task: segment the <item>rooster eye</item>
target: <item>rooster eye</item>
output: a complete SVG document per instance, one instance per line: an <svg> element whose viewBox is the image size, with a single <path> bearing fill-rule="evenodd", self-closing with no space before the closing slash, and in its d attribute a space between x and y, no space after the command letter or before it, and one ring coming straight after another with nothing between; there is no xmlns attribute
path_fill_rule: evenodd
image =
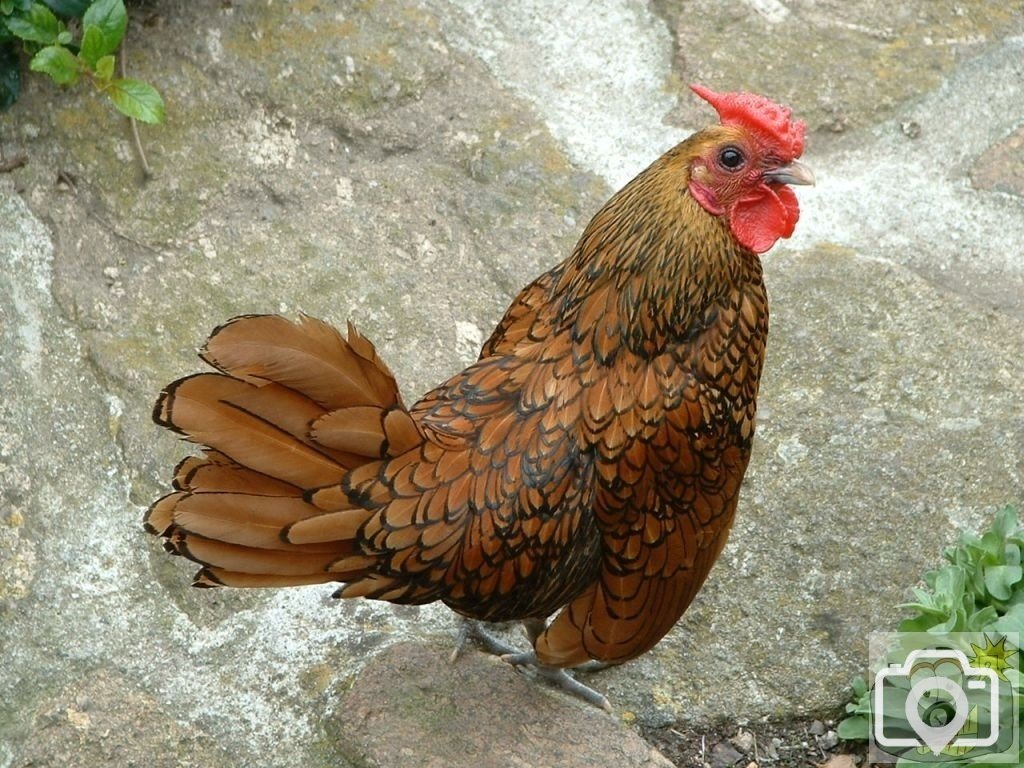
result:
<svg viewBox="0 0 1024 768"><path fill-rule="evenodd" d="M745 159L742 153L737 149L733 147L727 147L720 152L719 157L719 162L722 167L729 170L736 170L742 167L745 163Z"/></svg>

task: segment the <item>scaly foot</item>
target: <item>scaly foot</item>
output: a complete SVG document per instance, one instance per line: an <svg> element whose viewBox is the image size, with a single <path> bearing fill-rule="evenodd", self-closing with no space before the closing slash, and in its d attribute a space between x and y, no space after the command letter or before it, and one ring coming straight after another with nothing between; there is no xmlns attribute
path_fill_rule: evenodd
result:
<svg viewBox="0 0 1024 768"><path fill-rule="evenodd" d="M610 702L604 695L575 679L566 669L542 665L538 661L534 651L500 655L502 660L514 666L529 666L538 674L554 683L569 693L610 713L612 709ZM588 667L589 665L582 665L578 669ZM599 668L606 666L602 664Z"/></svg>
<svg viewBox="0 0 1024 768"><path fill-rule="evenodd" d="M476 640L489 652L500 657L505 655L518 653L519 649L503 641L484 627L482 622L472 619L464 619L455 640L455 646L449 659L454 662L470 639Z"/></svg>
<svg viewBox="0 0 1024 768"><path fill-rule="evenodd" d="M451 655L451 661L455 660L468 640L472 638L479 642L487 651L516 667L530 667L538 674L573 695L608 712L612 711L610 703L604 695L577 680L565 669L539 664L534 651L523 652L500 639L484 627L480 621L466 619L456 638L456 646ZM544 625L536 622L523 622L532 643ZM593 661L579 666L576 670L589 672L605 668L610 665L597 661Z"/></svg>

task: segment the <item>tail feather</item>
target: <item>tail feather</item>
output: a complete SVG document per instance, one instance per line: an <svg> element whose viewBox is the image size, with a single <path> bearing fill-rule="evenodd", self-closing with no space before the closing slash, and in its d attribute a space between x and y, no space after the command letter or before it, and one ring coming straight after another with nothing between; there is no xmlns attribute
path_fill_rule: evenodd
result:
<svg viewBox="0 0 1024 768"><path fill-rule="evenodd" d="M402 405L394 378L369 342L349 325L347 342L335 329L306 316L296 324L278 316L240 316L215 330L200 355L221 373L200 373L175 381L162 392L154 409L154 421L203 446L203 455L187 457L175 468L172 492L154 502L145 516L146 531L166 538L165 548L201 564L194 586L276 587L337 581L353 584L369 578L368 590L394 589L373 575L377 560L363 553L357 544L359 530L372 513L350 500L341 482L351 470L389 455L396 447L406 450L422 442L422 434ZM333 505L329 513L307 500L313 489L330 487Z"/></svg>
<svg viewBox="0 0 1024 768"><path fill-rule="evenodd" d="M300 487L312 487L339 482L347 469L306 439L276 422L295 420L290 412L275 417L275 394L280 396L279 406L283 412L292 407L301 407L299 401L304 399L284 387L263 388L223 375L201 373L179 380L167 387L161 395L154 411L154 419L160 424L185 435L192 441L212 447L241 465Z"/></svg>
<svg viewBox="0 0 1024 768"><path fill-rule="evenodd" d="M182 555L200 564L214 566L225 570L251 574L290 575L305 575L325 573L330 566L339 560L338 552L309 552L297 547L292 551L259 549L215 540L177 530L168 539L165 547L174 554Z"/></svg>
<svg viewBox="0 0 1024 768"><path fill-rule="evenodd" d="M364 597L378 599L386 599L399 596L408 590L408 585L402 585L397 581L384 576L372 575L355 583L347 585L336 592L335 596L347 598Z"/></svg>
<svg viewBox="0 0 1024 768"><path fill-rule="evenodd" d="M312 490L307 492L307 499L322 512L333 512L347 509L353 506L346 490L340 483Z"/></svg>
<svg viewBox="0 0 1024 768"><path fill-rule="evenodd" d="M172 484L175 489L185 491L224 492L233 492L269 496L292 496L301 494L300 489L296 486L230 462L220 463L201 457L190 456L183 460L176 469ZM206 454L217 453L208 450Z"/></svg>
<svg viewBox="0 0 1024 768"><path fill-rule="evenodd" d="M337 575L332 573L318 573L301 575L261 574L251 574L225 570L217 567L208 566L201 569L196 575L193 582L193 586L202 588L226 586L236 588L256 588L302 586L313 585L327 583L337 580Z"/></svg>
<svg viewBox="0 0 1024 768"><path fill-rule="evenodd" d="M283 531L284 540L297 544L309 544L344 539L354 539L367 519L367 512L361 508L319 514L294 522Z"/></svg>
<svg viewBox="0 0 1024 768"><path fill-rule="evenodd" d="M225 542L256 548L336 553L340 552L337 543L325 542L317 546L309 544L295 545L282 539L282 531L297 518L305 517L316 513L316 509L298 497L293 498L253 495L238 493L201 492L186 494L177 501L172 511L172 523L184 531Z"/></svg>
<svg viewBox="0 0 1024 768"><path fill-rule="evenodd" d="M398 456L423 443L425 436L408 412L403 407L395 407L385 412L383 424L386 441L386 451L389 456Z"/></svg>
<svg viewBox="0 0 1024 768"><path fill-rule="evenodd" d="M312 424L311 435L319 444L336 450L349 452L372 458L378 458L384 453L386 437L384 427L385 410L377 406L354 406L333 411L322 416Z"/></svg>
<svg viewBox="0 0 1024 768"><path fill-rule="evenodd" d="M274 381L302 393L327 410L363 405L391 406L399 403L398 389L391 371L377 356L374 347L349 325L349 340L345 340L336 329L314 318L303 316L297 324L279 316L265 315L237 317L214 331L201 353L202 358L221 371L247 381L260 380Z"/></svg>
<svg viewBox="0 0 1024 768"><path fill-rule="evenodd" d="M334 450L371 458L393 457L423 443L424 435L406 410L399 406L384 408L376 406L354 406L329 412L315 421L310 428L310 434L316 443Z"/></svg>
<svg viewBox="0 0 1024 768"><path fill-rule="evenodd" d="M170 533L173 526L173 510L176 503L184 494L180 492L172 492L155 501L146 511L143 522L145 530L154 535L166 536Z"/></svg>
<svg viewBox="0 0 1024 768"><path fill-rule="evenodd" d="M397 405L402 407L402 403L396 381L389 368L377 354L375 346L367 339L361 335L352 323L348 321L347 326L348 338L347 342L349 347L355 354L357 363L377 397L375 403L384 407ZM322 323L325 328L331 328Z"/></svg>

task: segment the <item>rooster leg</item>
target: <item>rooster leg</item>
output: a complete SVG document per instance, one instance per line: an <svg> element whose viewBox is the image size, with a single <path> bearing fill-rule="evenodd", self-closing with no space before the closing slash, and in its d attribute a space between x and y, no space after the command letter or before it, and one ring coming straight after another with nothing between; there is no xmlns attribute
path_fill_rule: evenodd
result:
<svg viewBox="0 0 1024 768"><path fill-rule="evenodd" d="M534 651L499 654L503 660L515 666L530 666L541 676L553 682L567 692L610 713L612 709L609 701L604 695L575 679L566 669L542 665L538 661ZM539 619L527 619L522 622L532 645L546 628L546 621ZM583 671L595 671L610 666L602 662L594 661L574 668Z"/></svg>
<svg viewBox="0 0 1024 768"><path fill-rule="evenodd" d="M603 694L575 679L566 669L541 665L537 659L534 651L501 655L502 660L514 666L528 666L533 668L538 674L554 683L567 692L591 704L611 713L612 709L610 702Z"/></svg>
<svg viewBox="0 0 1024 768"><path fill-rule="evenodd" d="M500 657L504 661L514 666L532 667L541 677L549 680L571 694L608 712L612 711L610 703L604 695L573 678L567 670L543 665L538 662L534 651L522 651L500 639L484 627L482 622L471 619L465 619L459 631L450 660L454 662L471 637L478 642L489 652ZM521 622L532 645L547 626L543 619L528 619ZM581 671L594 671L605 668L607 664L595 661L576 667Z"/></svg>
<svg viewBox="0 0 1024 768"><path fill-rule="evenodd" d="M472 639L480 643L486 651L498 656L504 661L514 666L532 667L540 676L551 681L567 692L583 700L608 712L612 711L610 703L603 694L576 680L564 669L546 666L538 663L534 651L522 651L500 639L483 626L483 622L471 619L464 619L458 634L450 660L454 662L468 641ZM546 627L546 623L539 619L529 619L521 622L532 645ZM596 671L610 665L597 661L591 661L574 669L581 671Z"/></svg>
<svg viewBox="0 0 1024 768"><path fill-rule="evenodd" d="M547 627L547 621L539 619L527 619L522 622L524 629L531 644L531 646L535 646L537 640ZM592 660L571 668L576 672L582 672L586 673L600 671L608 668L614 665L598 660ZM515 655L517 652L513 650L498 655Z"/></svg>
<svg viewBox="0 0 1024 768"><path fill-rule="evenodd" d="M454 662L470 639L476 640L489 652L498 656L503 656L520 653L520 649L507 643L500 639L484 627L482 622L472 619L464 619L456 637L455 646L449 659Z"/></svg>

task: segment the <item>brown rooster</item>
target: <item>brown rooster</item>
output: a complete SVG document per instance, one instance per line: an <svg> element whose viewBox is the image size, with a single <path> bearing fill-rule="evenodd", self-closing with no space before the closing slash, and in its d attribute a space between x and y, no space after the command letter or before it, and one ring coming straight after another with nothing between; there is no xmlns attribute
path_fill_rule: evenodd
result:
<svg viewBox="0 0 1024 768"><path fill-rule="evenodd" d="M716 93L695 85L692 90L715 107L721 120L668 151L609 200L590 222L570 258L535 280L518 295L473 364L406 408L390 370L350 324L347 338L312 317L242 316L215 330L200 356L220 373L200 373L169 384L155 405L154 420L204 447L203 456L184 459L174 472L174 491L155 502L146 515L146 529L165 538L166 549L202 564L195 586L274 587L340 582L337 597L365 597L412 605L441 600L462 616L488 621L523 620L534 649L508 658L531 664L589 700L607 708L606 699L563 673L592 661L618 664L652 649L687 609L726 542L751 447L769 316L759 255L794 230L799 208L789 184L813 183L810 172L794 160L802 154L804 129L785 108L752 93ZM483 631L486 643L506 651Z"/></svg>

